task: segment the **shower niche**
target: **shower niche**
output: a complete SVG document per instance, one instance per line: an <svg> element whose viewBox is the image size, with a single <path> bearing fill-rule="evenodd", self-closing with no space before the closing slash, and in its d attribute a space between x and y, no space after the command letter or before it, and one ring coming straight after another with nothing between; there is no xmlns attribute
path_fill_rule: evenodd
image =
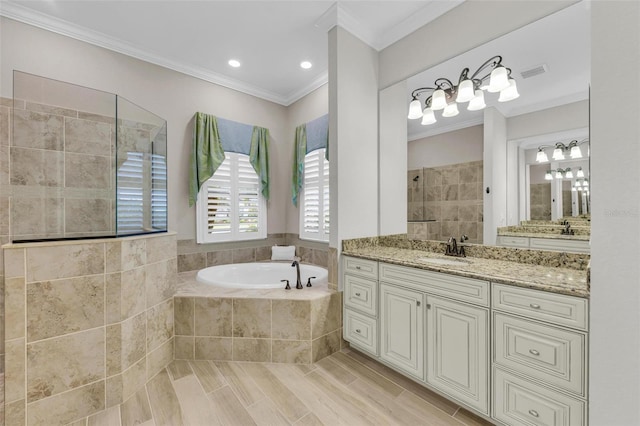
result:
<svg viewBox="0 0 640 426"><path fill-rule="evenodd" d="M11 145L9 149L10 207L10 238L14 242L110 237L162 232L167 230L167 127L165 120L118 95L26 73L14 71Z"/></svg>

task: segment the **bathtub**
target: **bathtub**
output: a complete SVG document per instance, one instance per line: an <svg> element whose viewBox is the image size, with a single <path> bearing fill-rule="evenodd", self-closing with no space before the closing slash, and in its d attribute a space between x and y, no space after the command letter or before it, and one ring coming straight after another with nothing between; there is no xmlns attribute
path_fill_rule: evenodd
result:
<svg viewBox="0 0 640 426"><path fill-rule="evenodd" d="M267 262L259 263L248 263L221 265L206 268L199 271L196 277L197 281L217 287L245 289L271 289L284 288L286 284L280 281L284 279L289 280L291 287L295 290L296 282L296 269L288 262L283 263ZM301 264L300 269L301 282L305 287L309 277L317 277L311 281L314 286L327 285L328 281L328 273L327 269L313 265Z"/></svg>

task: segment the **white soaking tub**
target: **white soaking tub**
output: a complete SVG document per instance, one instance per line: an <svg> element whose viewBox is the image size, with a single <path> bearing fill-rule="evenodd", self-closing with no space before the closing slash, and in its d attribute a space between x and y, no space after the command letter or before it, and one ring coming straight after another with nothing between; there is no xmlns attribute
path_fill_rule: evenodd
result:
<svg viewBox="0 0 640 426"><path fill-rule="evenodd" d="M206 268L199 271L196 277L197 281L217 287L245 289L270 289L285 288L286 283L280 281L285 279L289 280L291 288L296 288L296 269L291 262L280 263L272 262L259 262L257 263L248 263L221 265ZM300 271L301 281L304 287L310 277L316 277L311 280L312 285L326 286L328 282L328 271L324 268L312 265L300 264Z"/></svg>

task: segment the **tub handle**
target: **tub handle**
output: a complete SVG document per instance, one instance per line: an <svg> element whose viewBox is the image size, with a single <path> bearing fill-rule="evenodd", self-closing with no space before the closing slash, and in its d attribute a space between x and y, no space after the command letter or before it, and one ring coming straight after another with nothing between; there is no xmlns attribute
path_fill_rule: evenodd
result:
<svg viewBox="0 0 640 426"><path fill-rule="evenodd" d="M289 280L283 279L285 280L281 280L281 282L286 282L286 285L285 290L290 290L291 288L289 282Z"/></svg>
<svg viewBox="0 0 640 426"><path fill-rule="evenodd" d="M308 287L312 287L311 280L312 279L316 279L316 277L314 276L310 277L309 276L306 286Z"/></svg>

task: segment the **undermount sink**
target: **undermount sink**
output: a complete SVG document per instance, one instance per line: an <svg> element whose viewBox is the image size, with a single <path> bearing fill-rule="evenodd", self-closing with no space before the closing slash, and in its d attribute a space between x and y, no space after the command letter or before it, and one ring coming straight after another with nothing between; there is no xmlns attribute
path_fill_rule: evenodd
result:
<svg viewBox="0 0 640 426"><path fill-rule="evenodd" d="M466 260L454 258L449 259L437 258L424 257L416 259L420 262L432 264L437 265L462 266L471 264Z"/></svg>

